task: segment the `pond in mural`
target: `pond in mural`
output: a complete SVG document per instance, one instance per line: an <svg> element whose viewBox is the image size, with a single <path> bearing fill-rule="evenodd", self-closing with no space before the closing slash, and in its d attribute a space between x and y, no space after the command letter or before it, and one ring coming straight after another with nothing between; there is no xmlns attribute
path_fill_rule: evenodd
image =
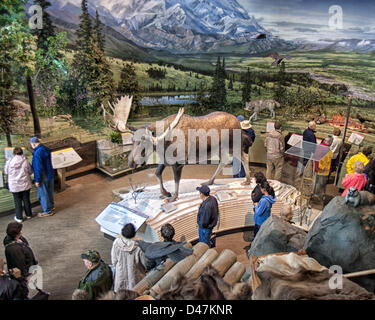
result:
<svg viewBox="0 0 375 320"><path fill-rule="evenodd" d="M196 102L196 95L179 95L171 96L165 95L167 96L145 96L140 100L140 104L145 106L162 105L174 105L181 104L192 103Z"/></svg>

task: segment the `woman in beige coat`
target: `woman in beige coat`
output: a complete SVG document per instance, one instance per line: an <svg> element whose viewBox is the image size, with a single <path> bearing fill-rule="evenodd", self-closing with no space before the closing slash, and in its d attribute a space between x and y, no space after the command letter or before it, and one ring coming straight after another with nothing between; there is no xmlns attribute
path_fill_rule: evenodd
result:
<svg viewBox="0 0 375 320"><path fill-rule="evenodd" d="M117 292L122 289L126 289L130 290L142 279L143 279L146 273L146 259L144 254L140 248L136 244L135 240L131 239L135 237L135 228L133 224L126 224L123 228L119 237L113 243L111 254L111 259L115 270L114 291Z"/></svg>

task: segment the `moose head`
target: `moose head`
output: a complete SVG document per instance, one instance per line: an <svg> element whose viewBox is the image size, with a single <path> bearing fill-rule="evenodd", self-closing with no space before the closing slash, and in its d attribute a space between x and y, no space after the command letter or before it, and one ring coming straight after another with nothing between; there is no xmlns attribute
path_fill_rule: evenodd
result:
<svg viewBox="0 0 375 320"><path fill-rule="evenodd" d="M156 146L160 143L164 143L164 139L168 136L177 125L179 123L180 119L184 113L184 108L180 108L176 116L172 122L166 128L160 136L156 136L155 125L147 125L135 131L133 137L133 148L128 158L129 162L129 167L134 169L137 165L141 165L146 163L148 159L152 154ZM162 125L164 130L164 120L160 120Z"/></svg>
<svg viewBox="0 0 375 320"><path fill-rule="evenodd" d="M122 133L129 132L133 133L133 147L128 157L128 163L130 168L134 168L138 165L142 165L146 163L148 159L152 154L157 144L163 142L166 136L168 136L178 123L184 112L184 108L180 108L175 118L166 128L161 135L157 136L155 130L149 128L156 126L151 124L138 128L132 127L127 125L128 118L130 113L133 96L122 96L115 104L108 103L112 114L105 109L103 105L102 106L104 119L108 126L117 131Z"/></svg>

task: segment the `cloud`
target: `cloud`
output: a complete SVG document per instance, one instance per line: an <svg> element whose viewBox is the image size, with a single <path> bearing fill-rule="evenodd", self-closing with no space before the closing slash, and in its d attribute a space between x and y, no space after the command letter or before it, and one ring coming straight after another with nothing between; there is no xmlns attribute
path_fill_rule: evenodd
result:
<svg viewBox="0 0 375 320"><path fill-rule="evenodd" d="M363 32L365 31L364 28L358 27L350 27L352 28L347 28L348 31L359 32Z"/></svg>
<svg viewBox="0 0 375 320"><path fill-rule="evenodd" d="M298 31L296 32L307 33L318 33L318 30L310 28L295 28L292 30Z"/></svg>
<svg viewBox="0 0 375 320"><path fill-rule="evenodd" d="M298 22L282 21L274 21L275 25L282 27L289 27L306 28L320 28L324 25L316 24L302 23Z"/></svg>

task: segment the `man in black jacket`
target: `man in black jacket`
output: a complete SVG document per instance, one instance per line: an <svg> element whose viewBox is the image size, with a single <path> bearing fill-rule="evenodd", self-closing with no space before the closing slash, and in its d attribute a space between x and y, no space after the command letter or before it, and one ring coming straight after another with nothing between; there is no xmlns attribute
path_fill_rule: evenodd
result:
<svg viewBox="0 0 375 320"><path fill-rule="evenodd" d="M187 242L178 242L173 239L175 234L175 230L172 225L167 223L161 227L161 235L165 241L159 242L150 243L140 240L136 240L137 244L145 254L147 260L146 263L146 269L149 270L159 266L161 264L168 258L172 260L177 263L186 257L192 254L193 250L190 248L185 248L184 246Z"/></svg>
<svg viewBox="0 0 375 320"><path fill-rule="evenodd" d="M18 268L11 269L10 275L6 274L4 267L4 260L0 257L0 301L5 300L27 300L29 292L26 280L21 276L21 272Z"/></svg>
<svg viewBox="0 0 375 320"><path fill-rule="evenodd" d="M8 224L6 232L8 233L3 242L5 249L5 254L7 262L8 269L18 268L21 272L22 276L25 277L29 274L29 270L32 265L37 265L38 263L35 258L34 254L27 241L22 235L22 230L23 224L16 222L12 222Z"/></svg>
<svg viewBox="0 0 375 320"><path fill-rule="evenodd" d="M200 206L198 213L197 220L199 235L199 241L206 243L210 248L210 241L213 229L216 225L218 221L219 212L218 203L215 197L210 196L210 188L206 185L200 186L195 189L200 192L200 196L203 201Z"/></svg>
<svg viewBox="0 0 375 320"><path fill-rule="evenodd" d="M311 144L316 144L317 142L315 134L316 126L316 125L315 121L310 121L308 125L308 127L303 133L303 142L309 142L303 144L304 154L305 152L305 157L303 160L303 166L305 167L311 155L315 153L315 149L313 145Z"/></svg>

